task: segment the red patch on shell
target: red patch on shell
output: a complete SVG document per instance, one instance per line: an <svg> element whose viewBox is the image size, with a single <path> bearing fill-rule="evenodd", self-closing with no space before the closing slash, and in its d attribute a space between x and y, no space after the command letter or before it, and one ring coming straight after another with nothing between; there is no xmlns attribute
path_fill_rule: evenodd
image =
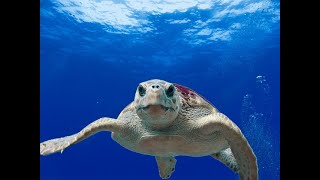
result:
<svg viewBox="0 0 320 180"><path fill-rule="evenodd" d="M197 99L201 101L200 103L203 102L205 102L209 104L215 108L215 106L210 103L210 102L200 95L196 93L196 92L189 88L178 84L173 83L176 88L179 93L180 91L181 96L184 100L184 103L181 105L184 107L188 106L191 107L195 105L199 105L198 102L200 101L192 101L190 100L195 100Z"/></svg>
<svg viewBox="0 0 320 180"><path fill-rule="evenodd" d="M189 99L194 99L198 96L197 93L196 93L192 90L187 87L181 85L175 84L173 85L176 87L177 91L181 93L182 94L184 99L188 102L191 100Z"/></svg>
<svg viewBox="0 0 320 180"><path fill-rule="evenodd" d="M174 84L175 86L180 92L189 93L190 89L186 87L176 84Z"/></svg>

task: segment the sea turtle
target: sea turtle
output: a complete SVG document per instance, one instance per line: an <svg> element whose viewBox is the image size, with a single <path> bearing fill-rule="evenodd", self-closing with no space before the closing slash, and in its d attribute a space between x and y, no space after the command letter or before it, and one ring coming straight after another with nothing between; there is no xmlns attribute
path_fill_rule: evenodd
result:
<svg viewBox="0 0 320 180"><path fill-rule="evenodd" d="M168 179L175 169L176 160L174 156L183 156L200 157L209 155L225 164L236 173L239 173L240 180L254 180L258 179L258 170L256 157L251 147L239 128L225 115L220 112L204 98L193 90L184 86L175 83L171 83L157 79L153 79L139 84L136 91L134 101L124 108L120 115L116 119L105 117L99 119L88 125L79 132L72 135L53 139L40 143L40 155L48 155L57 152L61 152L66 148L83 140L101 131L112 131L111 138L127 149L140 154L154 156L159 170L159 174L162 179Z"/></svg>

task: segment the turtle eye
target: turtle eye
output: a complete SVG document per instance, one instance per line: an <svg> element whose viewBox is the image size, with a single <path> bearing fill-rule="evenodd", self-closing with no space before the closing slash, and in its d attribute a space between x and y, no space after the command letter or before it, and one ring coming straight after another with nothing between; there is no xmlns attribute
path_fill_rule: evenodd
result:
<svg viewBox="0 0 320 180"><path fill-rule="evenodd" d="M174 93L175 89L173 85L170 85L168 89L166 90L166 94L168 97L172 97Z"/></svg>
<svg viewBox="0 0 320 180"><path fill-rule="evenodd" d="M146 89L142 86L140 85L138 89L139 94L142 98L146 93Z"/></svg>

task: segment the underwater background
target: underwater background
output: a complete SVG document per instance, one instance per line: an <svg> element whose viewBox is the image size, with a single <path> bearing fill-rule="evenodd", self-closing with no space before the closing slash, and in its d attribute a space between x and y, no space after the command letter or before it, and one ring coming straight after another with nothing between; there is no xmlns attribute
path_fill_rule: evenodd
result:
<svg viewBox="0 0 320 180"><path fill-rule="evenodd" d="M140 82L152 79L159 79L187 86L203 96L238 125L248 140L257 157L259 168L259 180L280 179L280 50L280 0L185 0L181 1L165 0L40 0L40 142L54 138L73 134L100 117L116 118L123 108L133 100L136 88ZM155 158L135 153L124 148L111 139L111 132L101 132L59 153L40 157L40 180L78 180L137 179L141 180L160 179ZM207 180L219 180L238 179L238 175L234 173L226 166L209 156L197 158L178 156L175 171L169 179L176 180L194 179Z"/></svg>

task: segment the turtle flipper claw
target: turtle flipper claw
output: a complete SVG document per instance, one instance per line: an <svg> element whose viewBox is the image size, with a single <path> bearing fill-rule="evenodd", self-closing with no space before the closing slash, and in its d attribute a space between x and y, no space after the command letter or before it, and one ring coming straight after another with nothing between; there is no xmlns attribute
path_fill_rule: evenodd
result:
<svg viewBox="0 0 320 180"><path fill-rule="evenodd" d="M53 139L46 141L42 143L40 143L40 154L43 155L48 155L56 152L60 152L62 153L64 149L68 147L76 141L76 136L74 135L70 136L68 136L60 138Z"/></svg>

